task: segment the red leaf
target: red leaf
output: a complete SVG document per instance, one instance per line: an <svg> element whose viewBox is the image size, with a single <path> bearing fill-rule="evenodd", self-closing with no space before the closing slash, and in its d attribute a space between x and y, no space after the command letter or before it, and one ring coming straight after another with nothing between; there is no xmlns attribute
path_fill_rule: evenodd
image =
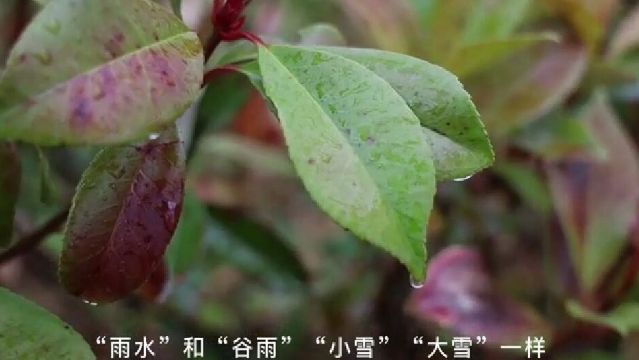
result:
<svg viewBox="0 0 639 360"><path fill-rule="evenodd" d="M279 147L283 147L284 141L282 131L277 119L270 110L267 103L258 91L254 91L247 102L239 112L233 122L231 130L235 133L262 143L268 145Z"/></svg>
<svg viewBox="0 0 639 360"><path fill-rule="evenodd" d="M159 263L176 228L181 211L184 187L184 156L182 146L173 130L163 133L159 138L138 146L108 147L98 154L85 173L77 190L65 233L65 241L60 264L60 274L63 284L71 294L92 302L110 302L122 298L143 284Z"/></svg>
<svg viewBox="0 0 639 360"><path fill-rule="evenodd" d="M161 261L145 282L138 290L140 296L147 301L160 303L163 302L170 292L171 287L171 283L169 279L166 262Z"/></svg>
<svg viewBox="0 0 639 360"><path fill-rule="evenodd" d="M529 336L548 336L548 328L544 321L534 311L499 292L487 274L479 255L475 250L459 246L447 248L430 261L426 283L423 287L415 290L409 298L408 309L411 314L420 319L434 322L463 336L485 336L490 344L513 344Z"/></svg>
<svg viewBox="0 0 639 360"><path fill-rule="evenodd" d="M605 275L628 245L630 231L636 219L639 202L639 161L633 141L628 135L605 97L596 95L582 119L601 145L604 152L604 159L591 159L587 161L569 158L562 161L550 162L546 165L555 210L561 222L563 232L569 243L572 259L580 278L581 289L589 294L605 281Z"/></svg>

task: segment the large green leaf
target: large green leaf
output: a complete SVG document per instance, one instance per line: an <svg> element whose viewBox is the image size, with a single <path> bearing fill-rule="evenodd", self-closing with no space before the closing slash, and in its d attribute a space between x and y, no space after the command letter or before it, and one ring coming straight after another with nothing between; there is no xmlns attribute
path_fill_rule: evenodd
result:
<svg viewBox="0 0 639 360"><path fill-rule="evenodd" d="M190 104L199 92L203 69L202 47L196 34L190 30L170 12L148 0L57 0L47 4L29 25L10 54L5 72L0 80L0 136L44 145L102 143L118 143L140 138L151 131L157 131L176 119Z"/></svg>
<svg viewBox="0 0 639 360"><path fill-rule="evenodd" d="M87 360L96 358L88 345L79 334L57 317L34 303L3 288L0 288L0 357L7 360L11 359L22 360L43 360L47 359L66 360Z"/></svg>
<svg viewBox="0 0 639 360"><path fill-rule="evenodd" d="M366 67L390 84L403 99L420 121L423 135L430 145L438 181L466 177L492 164L494 155L484 127L469 95L455 76L443 68L410 56L370 49L360 49L340 47L317 47L323 51L328 51L355 61Z"/></svg>
<svg viewBox="0 0 639 360"><path fill-rule="evenodd" d="M187 192L184 198L184 203L179 222L169 246L166 251L166 256L171 273L178 275L184 273L193 268L194 263L200 258L202 254L205 229L205 215L204 207L192 194Z"/></svg>
<svg viewBox="0 0 639 360"><path fill-rule="evenodd" d="M435 190L435 172L430 148L423 135L417 118L399 95L383 79L356 62L323 50L286 46L272 46L259 48L259 62L266 94L276 106L293 163L305 186L319 206L340 224L359 236L387 250L405 264L416 279L425 279L425 249L424 245L425 225L429 215Z"/></svg>
<svg viewBox="0 0 639 360"><path fill-rule="evenodd" d="M8 142L0 142L0 236L0 249L9 246L12 239L14 216L16 203L18 198L21 176L21 170L20 161L17 148L15 144Z"/></svg>

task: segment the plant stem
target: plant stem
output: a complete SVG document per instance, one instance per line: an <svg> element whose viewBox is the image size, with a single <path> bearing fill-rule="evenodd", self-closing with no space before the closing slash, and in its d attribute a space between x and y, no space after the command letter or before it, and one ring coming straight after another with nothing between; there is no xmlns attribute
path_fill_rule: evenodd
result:
<svg viewBox="0 0 639 360"><path fill-rule="evenodd" d="M16 257L18 257L30 251L42 242L47 236L60 228L65 223L71 207L67 207L55 215L39 228L18 240L13 247L9 248L6 252L0 254L0 265Z"/></svg>

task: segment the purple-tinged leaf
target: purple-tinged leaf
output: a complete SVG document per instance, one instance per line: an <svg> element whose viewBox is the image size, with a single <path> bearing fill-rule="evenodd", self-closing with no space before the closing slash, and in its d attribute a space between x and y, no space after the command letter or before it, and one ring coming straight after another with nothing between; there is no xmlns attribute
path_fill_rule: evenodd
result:
<svg viewBox="0 0 639 360"><path fill-rule="evenodd" d="M499 71L486 72L479 76L470 80L466 84L480 112L488 130L493 136L503 135L512 130L516 129L545 114L568 97L575 90L586 70L588 62L588 52L583 45L566 42L561 43L547 42L520 52L498 64Z"/></svg>
<svg viewBox="0 0 639 360"><path fill-rule="evenodd" d="M20 187L21 169L18 151L14 143L6 142L0 142L0 249L10 245L12 237L15 208Z"/></svg>
<svg viewBox="0 0 639 360"><path fill-rule="evenodd" d="M166 248L176 229L182 206L184 186L184 157L181 143L173 129L164 133L158 138L137 146L108 147L98 154L84 174L77 191L65 231L65 242L60 263L60 274L63 284L70 293L91 302L111 302L123 297L142 285L162 260Z"/></svg>
<svg viewBox="0 0 639 360"><path fill-rule="evenodd" d="M625 132L618 119L603 96L597 96L583 119L604 150L604 159L593 159L589 161L570 160L548 163L547 168L555 209L561 222L565 235L569 242L573 259L583 290L588 291L594 290L627 245L630 230L637 216L637 207L639 203L639 160L633 142Z"/></svg>
<svg viewBox="0 0 639 360"><path fill-rule="evenodd" d="M203 74L203 50L197 35L166 9L148 0L56 0L45 5L22 34L9 56L5 70L0 79L0 136L43 145L70 144L112 144L141 139L150 132L161 130L183 113L199 93Z"/></svg>
<svg viewBox="0 0 639 360"><path fill-rule="evenodd" d="M549 336L550 332L547 324L535 311L499 292L487 274L479 254L474 249L458 246L446 249L430 260L426 283L411 294L408 304L408 311L418 319L431 322L450 329L457 334L474 338L478 336L486 336L489 345L511 344L516 343L529 336Z"/></svg>

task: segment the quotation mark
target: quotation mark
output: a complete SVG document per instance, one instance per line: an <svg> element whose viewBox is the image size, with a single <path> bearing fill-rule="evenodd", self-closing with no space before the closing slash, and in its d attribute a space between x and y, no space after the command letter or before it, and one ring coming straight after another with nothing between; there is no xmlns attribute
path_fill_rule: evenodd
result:
<svg viewBox="0 0 639 360"><path fill-rule="evenodd" d="M423 336L415 336L413 339L413 343L416 345L424 345Z"/></svg>
<svg viewBox="0 0 639 360"><path fill-rule="evenodd" d="M106 336L98 336L96 339L96 344L101 345L105 345L106 343Z"/></svg>
<svg viewBox="0 0 639 360"><path fill-rule="evenodd" d="M282 339L282 344L285 345L291 344L292 340L291 336L282 336L281 341Z"/></svg>
<svg viewBox="0 0 639 360"><path fill-rule="evenodd" d="M389 337L387 336L380 336L379 339L379 344L381 345L385 345L389 343Z"/></svg>
<svg viewBox="0 0 639 360"><path fill-rule="evenodd" d="M160 336L159 339L159 344L161 345L165 345L169 343L169 336Z"/></svg>
<svg viewBox="0 0 639 360"><path fill-rule="evenodd" d="M477 343L478 345L482 345L486 344L487 340L486 336L477 336Z"/></svg>
<svg viewBox="0 0 639 360"><path fill-rule="evenodd" d="M325 341L326 337L324 336L318 336L316 339L316 344L321 345L325 345L326 343L326 339Z"/></svg>
<svg viewBox="0 0 639 360"><path fill-rule="evenodd" d="M227 345L228 343L228 336L220 336L218 339L218 344L221 345Z"/></svg>

